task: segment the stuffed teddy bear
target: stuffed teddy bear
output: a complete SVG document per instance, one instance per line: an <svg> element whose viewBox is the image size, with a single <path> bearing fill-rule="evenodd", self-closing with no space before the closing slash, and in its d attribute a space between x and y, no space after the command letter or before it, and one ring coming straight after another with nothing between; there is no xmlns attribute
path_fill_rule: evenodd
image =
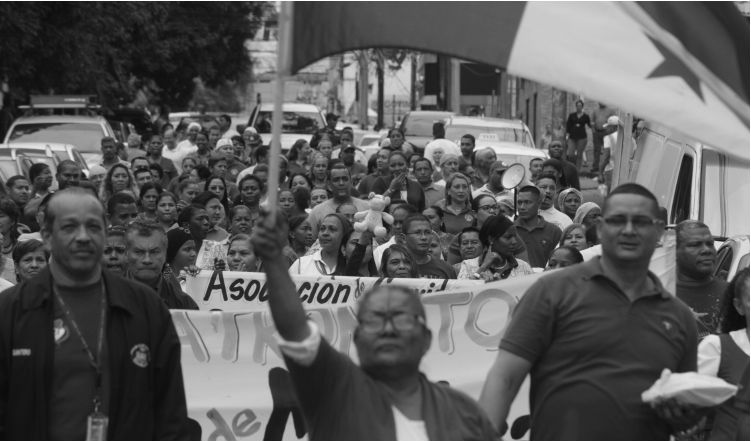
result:
<svg viewBox="0 0 751 441"><path fill-rule="evenodd" d="M386 196L378 195L374 193L370 193L369 198L369 209L365 211L357 212L354 216L355 221L354 226L354 230L360 232L368 230L372 231L375 236L379 238L385 237L387 233L386 229L383 225L383 221L390 225L393 224L393 216L382 211L390 204L390 198Z"/></svg>

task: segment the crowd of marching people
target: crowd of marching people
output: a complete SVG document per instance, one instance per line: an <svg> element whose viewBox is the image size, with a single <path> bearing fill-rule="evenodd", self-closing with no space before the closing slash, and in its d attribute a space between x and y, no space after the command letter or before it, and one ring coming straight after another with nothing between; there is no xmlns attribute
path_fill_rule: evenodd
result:
<svg viewBox="0 0 751 441"><path fill-rule="evenodd" d="M582 261L581 251L598 243L593 227L600 215L600 206L583 201L576 174L565 168L560 141L549 146L550 160L532 160L526 180L516 190L502 188L501 179L508 165L498 160L491 148L475 151L475 138L468 134L462 138L461 155L447 152L437 123L439 148L427 145L428 158L417 154L399 129L391 129L380 150L366 162L350 130L321 129L311 140L299 139L281 159L278 206L293 226L285 253L292 273L306 275L347 275L395 277L401 273L382 256L402 257L408 274L420 277L498 280L532 273L535 269L557 268ZM110 268L124 269L127 265L121 232L135 220L155 223L169 233L164 265L176 279L191 269L260 270L263 264L246 241L266 203L268 185L268 150L254 128L246 128L242 135L229 128L223 134L217 126L206 132L196 123L191 123L181 141L169 124L148 140L131 139L127 149L109 137L101 141L102 161L83 176L78 165L70 160L59 163L56 177L59 190L74 185L92 190L104 205L110 230L105 264ZM54 178L48 166L39 163L30 169L29 176L14 176L5 183L5 195L0 201L4 262L2 279L15 284L41 269L40 219ZM355 213L368 210L368 198L373 194L388 196L390 202L383 210L393 222L383 224L388 234L375 236L371 230L354 231Z"/></svg>
<svg viewBox="0 0 751 441"><path fill-rule="evenodd" d="M311 429L311 439L367 439L361 436L397 431L397 439L442 439L442 429L464 439L492 439L496 432L504 432L509 407L522 379L531 372L533 385L532 424L540 439L597 439L629 420L628 427L611 439L664 439L670 433L689 439L737 425L738 411L726 405L710 425L705 415L673 403L658 403L648 410L624 397L650 381L658 363L677 372L697 370L697 338L707 336L698 347L698 370L737 381L748 374L748 269L730 284L711 276L715 255L710 229L698 221L685 221L677 226L678 302L647 269L668 219L650 191L632 183L613 189L602 206L584 200L577 169L564 155L563 141L554 139L547 143L549 160L532 159L520 185L505 189L502 178L509 165L499 160L492 148L476 148L476 139L467 133L458 146L443 138L442 124L434 125L435 138L421 155L398 128L392 129L369 160L356 145L352 129L334 130L334 122L308 139L299 139L281 159L279 182L269 182L269 149L254 128L234 131L228 116L221 116L218 126L206 131L194 122L180 135L168 124L146 140L133 138L127 148L110 138L101 139L102 161L85 175L75 161L61 161L56 170L57 191L52 192L53 173L46 164L34 164L27 175L8 178L0 202L0 230L3 262L0 284L20 296L45 276L55 280L52 295L61 297L59 308L73 327L55 321L55 344L75 330L94 366L96 359L86 342L96 328L78 330L65 302L79 277L58 287L57 278L78 271L70 262L87 261L92 252L82 244L101 234L103 252L97 266L151 288L169 309L199 309L185 290L185 276L201 270L267 272L271 310L307 423L319 424ZM533 285L520 304L500 345L498 359L489 374L479 405L463 395L452 395L416 374L431 339L420 300L408 290L380 288L361 299L355 340L362 368L352 366L326 344L313 324L306 321L289 275L459 279L497 281L561 268ZM634 358L612 327L621 324L649 344L648 356ZM346 425L333 427L325 403L330 392L335 402L351 398ZM658 327L637 328L621 320L632 313L645 323L659 319L675 328L671 342L665 343ZM392 360L377 347L379 333L388 333L406 349ZM618 366L582 363L583 351L597 347ZM592 414L584 419L558 412L573 401ZM79 433L66 425L64 414L50 415L50 424L66 434ZM569 391L561 390L558 382L582 375L594 386L573 385ZM268 217L267 191L277 186L276 216ZM359 223L367 212L377 213L382 225L370 226ZM131 352L135 365L148 364L148 346L143 359L136 344ZM613 132L620 125L617 117L609 116L601 131ZM72 390L54 390L53 399L64 399ZM99 401L99 381L87 385ZM72 312L91 311L87 306L71 304ZM107 225L94 225L99 208ZM587 328L614 339L594 339ZM9 314L7 305L0 304L0 314ZM377 423L392 416L391 426ZM308 385L311 374L322 381ZM363 408L375 419L366 422ZM583 307L582 323L574 319ZM8 372L0 362L0 375Z"/></svg>

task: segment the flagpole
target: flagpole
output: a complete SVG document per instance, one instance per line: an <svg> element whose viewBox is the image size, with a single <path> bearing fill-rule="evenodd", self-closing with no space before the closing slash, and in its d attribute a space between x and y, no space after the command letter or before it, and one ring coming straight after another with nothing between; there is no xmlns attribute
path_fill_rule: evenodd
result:
<svg viewBox="0 0 751 441"><path fill-rule="evenodd" d="M267 186L267 207L272 213L277 211L277 207L280 166L280 157L282 153L281 144L281 133L282 127L285 78L289 73L289 57L291 53L292 9L294 2L282 1L279 17L279 31L278 36L276 80L274 90L272 122L272 134L269 152L269 172Z"/></svg>

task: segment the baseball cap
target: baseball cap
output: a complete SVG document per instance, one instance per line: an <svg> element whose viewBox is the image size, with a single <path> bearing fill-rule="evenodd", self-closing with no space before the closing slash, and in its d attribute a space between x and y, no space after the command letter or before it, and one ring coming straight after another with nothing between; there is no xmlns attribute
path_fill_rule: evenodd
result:
<svg viewBox="0 0 751 441"><path fill-rule="evenodd" d="M230 139L222 138L218 140L216 144L216 149L218 149L225 146L232 146L232 143Z"/></svg>
<svg viewBox="0 0 751 441"><path fill-rule="evenodd" d="M613 115L608 118L607 122L603 126L603 128L606 128L610 126L617 126L621 124L621 123L618 116L614 115Z"/></svg>
<svg viewBox="0 0 751 441"><path fill-rule="evenodd" d="M107 170L103 167L99 165L94 165L90 167L89 168L89 177L103 175L107 174Z"/></svg>

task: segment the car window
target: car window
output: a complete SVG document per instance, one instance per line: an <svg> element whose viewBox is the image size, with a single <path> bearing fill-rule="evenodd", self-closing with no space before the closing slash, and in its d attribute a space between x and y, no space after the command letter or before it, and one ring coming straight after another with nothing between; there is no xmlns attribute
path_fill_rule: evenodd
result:
<svg viewBox="0 0 751 441"><path fill-rule="evenodd" d="M405 120L403 128L406 136L410 136L433 137L433 124L441 120L441 118L426 116L409 115Z"/></svg>
<svg viewBox="0 0 751 441"><path fill-rule="evenodd" d="M324 126L319 112L301 112L283 111L282 133L305 134L313 134ZM272 121L272 112L268 111L260 111L255 123L255 128L260 133L271 133Z"/></svg>
<svg viewBox="0 0 751 441"><path fill-rule="evenodd" d="M466 134L471 134L478 140L522 143L529 147L533 147L532 141L529 135L525 136L525 132L522 127L517 128L507 127L484 127L456 125L449 125L446 129L446 139L457 141Z"/></svg>
<svg viewBox="0 0 751 441"><path fill-rule="evenodd" d="M80 151L87 152L99 152L101 139L105 135L102 128L99 124L87 123L22 123L14 126L9 138L10 141L22 142L53 142L69 144L76 146Z"/></svg>
<svg viewBox="0 0 751 441"><path fill-rule="evenodd" d="M714 272L715 277L726 280L729 273L733 258L733 251L731 246L725 244L718 252L717 263Z"/></svg>
<svg viewBox="0 0 751 441"><path fill-rule="evenodd" d="M2 175L3 181L5 181L12 176L17 175L20 173L16 159L4 158L0 158L0 175Z"/></svg>

